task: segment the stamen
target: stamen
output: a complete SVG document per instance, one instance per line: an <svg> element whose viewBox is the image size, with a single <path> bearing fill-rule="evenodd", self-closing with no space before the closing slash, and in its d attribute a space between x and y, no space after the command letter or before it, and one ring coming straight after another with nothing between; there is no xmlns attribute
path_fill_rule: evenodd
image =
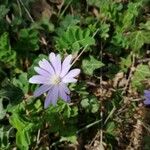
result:
<svg viewBox="0 0 150 150"><path fill-rule="evenodd" d="M53 77L52 75L51 82L52 84L56 85L60 83L61 82L61 78L59 76L55 75Z"/></svg>

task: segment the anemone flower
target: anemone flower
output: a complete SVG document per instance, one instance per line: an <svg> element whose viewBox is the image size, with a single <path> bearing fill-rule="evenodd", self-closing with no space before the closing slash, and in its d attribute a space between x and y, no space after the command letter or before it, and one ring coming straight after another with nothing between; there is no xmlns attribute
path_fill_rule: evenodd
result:
<svg viewBox="0 0 150 150"><path fill-rule="evenodd" d="M145 97L144 104L146 105L150 105L150 90L144 90L144 99Z"/></svg>
<svg viewBox="0 0 150 150"><path fill-rule="evenodd" d="M60 98L67 102L71 101L70 100L70 96L69 98L70 91L67 86L69 82L70 83L74 83L78 80L74 78L78 75L79 75L80 71L80 69L74 69L70 70L71 67L72 55L68 55L61 64L61 58L59 54L50 53L49 56L49 61L45 59L39 61L39 67L34 67L34 69L38 74L39 75L35 75L29 79L29 82L35 84L40 84L40 87L34 91L34 96L37 97L47 92L47 94L44 105L44 108L46 108L51 104L55 105L57 102L58 98Z"/></svg>

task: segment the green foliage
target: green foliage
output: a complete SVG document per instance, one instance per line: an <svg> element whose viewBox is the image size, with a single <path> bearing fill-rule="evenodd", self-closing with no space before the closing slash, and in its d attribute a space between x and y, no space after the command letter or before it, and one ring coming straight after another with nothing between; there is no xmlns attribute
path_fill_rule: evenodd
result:
<svg viewBox="0 0 150 150"><path fill-rule="evenodd" d="M4 83L6 82L2 83L4 84L1 90L0 91L0 97L4 99L4 98L8 100L9 100L10 105L13 105L18 104L23 97L23 91L19 88L8 82Z"/></svg>
<svg viewBox="0 0 150 150"><path fill-rule="evenodd" d="M39 49L39 44L38 46L39 42L39 38L38 31L33 29L29 29L31 28L27 29L21 29L19 32L18 39L18 43L16 48L15 49L21 53L21 52L25 52L26 53L30 51L35 51Z"/></svg>
<svg viewBox="0 0 150 150"><path fill-rule="evenodd" d="M81 101L81 106L89 113L97 113L99 109L99 104L96 98L94 97L90 97L92 98L86 98L82 100Z"/></svg>
<svg viewBox="0 0 150 150"><path fill-rule="evenodd" d="M150 32L140 30L138 31L132 32L129 37L130 42L130 46L133 50L134 51L139 51L141 48L145 43L148 44L150 43L150 39L149 41L150 37Z"/></svg>
<svg viewBox="0 0 150 150"><path fill-rule="evenodd" d="M48 20L50 19L44 18L43 18L37 22L34 22L31 27L31 29L36 30L34 29L39 30L43 31L46 30L51 33L52 32L54 31L54 25Z"/></svg>
<svg viewBox="0 0 150 150"><path fill-rule="evenodd" d="M106 131L107 133L113 135L114 137L116 130L115 132L116 126L115 122L110 122L107 124Z"/></svg>
<svg viewBox="0 0 150 150"><path fill-rule="evenodd" d="M150 136L144 136L143 143L144 141L144 150L148 150L150 146L150 142L149 144L150 140Z"/></svg>
<svg viewBox="0 0 150 150"><path fill-rule="evenodd" d="M77 139L76 134L76 124L77 122L76 117L78 113L78 111L77 107L75 107L71 108L68 104L63 102L64 101L59 101L57 106L54 107L54 106L49 107L49 108L46 113L48 115L44 116L46 117L46 121L50 123L51 127L50 132L55 132L59 133L60 137L61 137L60 141L65 141L63 140L70 142L75 143Z"/></svg>
<svg viewBox="0 0 150 150"><path fill-rule="evenodd" d="M122 70L122 71L127 72L128 68L130 68L132 63L131 56L132 55L128 55L127 58L121 58L120 66Z"/></svg>
<svg viewBox="0 0 150 150"><path fill-rule="evenodd" d="M99 0L87 0L88 5L100 6L100 4L101 4Z"/></svg>
<svg viewBox="0 0 150 150"><path fill-rule="evenodd" d="M148 65L145 65L141 64L139 65L138 65L135 71L134 75L132 79L132 87L136 89L142 88L142 81L147 80L145 79L150 78L150 69Z"/></svg>
<svg viewBox="0 0 150 150"><path fill-rule="evenodd" d="M88 47L95 44L95 41L93 37L92 37L89 29L85 29L83 30L78 26L69 26L66 31L65 31L60 35L61 36L56 38L56 47L60 52L63 51L65 52L66 51L69 53L73 53L78 52L81 48Z"/></svg>
<svg viewBox="0 0 150 150"><path fill-rule="evenodd" d="M101 22L100 29L100 33L101 39L102 37L105 41L109 36L108 31L109 33L110 24L102 23Z"/></svg>
<svg viewBox="0 0 150 150"><path fill-rule="evenodd" d="M105 65L100 61L99 61L92 56L89 57L89 58L82 61L82 68L85 74L89 75L93 75L93 71L96 69L100 68L101 67Z"/></svg>
<svg viewBox="0 0 150 150"><path fill-rule="evenodd" d="M149 20L145 23L141 23L140 25L140 29L150 30L150 20Z"/></svg>
<svg viewBox="0 0 150 150"><path fill-rule="evenodd" d="M5 5L0 5L0 11L1 17L0 15L0 20L2 20L8 12L9 11L8 7L7 9Z"/></svg>
<svg viewBox="0 0 150 150"><path fill-rule="evenodd" d="M138 15L140 11L140 9L142 5L143 1L142 0L134 3L132 2L128 4L128 9L124 12L122 22L122 27L123 25L122 30L128 29L129 30L133 23L134 25L135 21L135 20Z"/></svg>
<svg viewBox="0 0 150 150"><path fill-rule="evenodd" d="M114 22L118 20L119 13L122 9L122 3L118 3L112 0L101 0L98 6L99 6L101 12L101 16L99 16L103 19L108 20L112 20L110 21Z"/></svg>
<svg viewBox="0 0 150 150"><path fill-rule="evenodd" d="M3 127L1 127L0 130L0 148L4 150L6 150L10 148L9 137L11 129L11 127L9 130Z"/></svg>
<svg viewBox="0 0 150 150"><path fill-rule="evenodd" d="M80 22L79 17L76 17L72 15L66 15L60 23L60 28L59 26L56 30L56 32L58 36L63 35L65 31L66 31L69 26L75 26Z"/></svg>
<svg viewBox="0 0 150 150"><path fill-rule="evenodd" d="M19 149L20 148L22 150L27 150L29 149L30 141L29 133L33 125L34 124L26 122L20 118L17 114L13 114L10 118L10 123L13 127L17 129L16 138L16 143Z"/></svg>
<svg viewBox="0 0 150 150"><path fill-rule="evenodd" d="M22 89L23 93L26 94L27 94L29 89L29 85L27 77L27 73L23 73L19 75L18 80L17 78L13 78L13 82L12 80L13 85L14 85L19 88Z"/></svg>
<svg viewBox="0 0 150 150"><path fill-rule="evenodd" d="M1 97L0 102L0 120L4 118L6 113L6 111L3 106L3 99Z"/></svg>
<svg viewBox="0 0 150 150"><path fill-rule="evenodd" d="M43 121L42 119L39 123L39 119L41 119L39 113L41 113L41 104L38 100L36 103L32 97L28 97L27 102L25 102L19 103L19 104L12 107L8 107L8 112L12 114L11 115L9 118L9 121L12 126L12 127L16 129L16 137L15 135L16 143L17 147L22 150L28 150L31 143L32 142L35 140L33 136L32 138L32 134L37 132L39 127L41 127ZM32 112L30 115L27 113Z"/></svg>
<svg viewBox="0 0 150 150"><path fill-rule="evenodd" d="M4 33L2 32L5 32L8 26L6 22L5 17L9 11L9 7L8 9L7 6L3 4L1 4L0 7L0 15L1 13L0 18L0 35Z"/></svg>
<svg viewBox="0 0 150 150"><path fill-rule="evenodd" d="M3 33L0 37L0 61L2 62L9 67L14 66L16 61L16 54L11 48L9 41L8 33L4 32L6 33Z"/></svg>

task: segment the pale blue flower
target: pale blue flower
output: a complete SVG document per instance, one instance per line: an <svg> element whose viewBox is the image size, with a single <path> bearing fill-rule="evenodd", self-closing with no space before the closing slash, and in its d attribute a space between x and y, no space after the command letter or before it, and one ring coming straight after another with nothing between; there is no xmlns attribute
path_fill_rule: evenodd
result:
<svg viewBox="0 0 150 150"><path fill-rule="evenodd" d="M144 99L145 97L144 104L146 105L150 105L150 90L144 90Z"/></svg>
<svg viewBox="0 0 150 150"><path fill-rule="evenodd" d="M45 100L44 107L46 108L51 104L55 105L57 102L58 98L60 98L67 102L71 101L70 100L70 96L69 98L70 91L67 86L68 83L73 83L77 82L77 79L74 78L78 75L79 75L80 71L80 69L76 69L70 70L71 67L72 55L68 55L61 64L61 58L59 54L57 55L53 54L55 53L50 53L49 57L49 61L45 59L39 61L39 67L34 67L35 71L39 74L37 75L35 75L29 79L29 82L35 84L41 84L41 86L37 89L35 90L34 95L36 97L37 97L46 92L48 92L47 96Z"/></svg>

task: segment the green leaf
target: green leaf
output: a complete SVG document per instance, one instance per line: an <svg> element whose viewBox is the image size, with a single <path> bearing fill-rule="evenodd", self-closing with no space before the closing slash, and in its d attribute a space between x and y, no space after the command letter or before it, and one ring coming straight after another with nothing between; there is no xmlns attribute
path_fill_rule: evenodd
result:
<svg viewBox="0 0 150 150"><path fill-rule="evenodd" d="M60 142L67 141L75 144L76 142L77 144L77 136L73 135L69 135L71 136L63 137L64 136L61 137Z"/></svg>
<svg viewBox="0 0 150 150"><path fill-rule="evenodd" d="M123 71L126 72L127 72L128 68L130 68L131 64L132 64L131 55L129 55L125 58L121 58L120 66Z"/></svg>
<svg viewBox="0 0 150 150"><path fill-rule="evenodd" d="M64 31L63 32L63 33L57 37L56 38L56 47L59 51L61 54L63 50L65 52L67 51L69 53L74 53L79 51L80 49L86 47L84 46L88 46L88 47L95 44L95 40L94 39L90 34L90 30L88 29L84 29L84 30L82 29L78 26L70 26Z"/></svg>
<svg viewBox="0 0 150 150"><path fill-rule="evenodd" d="M99 104L96 102L97 103L93 103L92 106L91 112L94 113L98 112L99 108Z"/></svg>
<svg viewBox="0 0 150 150"><path fill-rule="evenodd" d="M109 20L115 23L115 25L118 20L118 17L119 13L122 8L122 3L117 3L116 1L110 0L100 0L98 5L97 4L96 7L98 6L100 8L100 17L105 20Z"/></svg>
<svg viewBox="0 0 150 150"><path fill-rule="evenodd" d="M116 134L115 133L116 126L114 122L110 122L107 124L106 131L106 132L112 135Z"/></svg>
<svg viewBox="0 0 150 150"><path fill-rule="evenodd" d="M84 98L81 102L81 106L86 109L89 105L89 99L87 97L85 100Z"/></svg>
<svg viewBox="0 0 150 150"><path fill-rule="evenodd" d="M140 29L142 29L149 30L150 32L150 20L149 20L145 23L141 23L140 25Z"/></svg>
<svg viewBox="0 0 150 150"><path fill-rule="evenodd" d="M78 17L71 15L66 15L60 23L60 28L59 26L56 30L57 35L61 36L62 34L63 36L64 31L66 31L69 26L74 26L78 24L80 22L79 17Z"/></svg>
<svg viewBox="0 0 150 150"><path fill-rule="evenodd" d="M40 31L41 29L41 31L45 31L45 30L51 33L52 32L54 31L54 25L50 22L48 18L44 18L40 19L40 20L33 23L32 22L31 28L32 30L36 30L36 29Z"/></svg>
<svg viewBox="0 0 150 150"><path fill-rule="evenodd" d="M102 37L105 41L109 36L109 34L108 33L110 29L108 28L110 28L110 24L102 23L100 25L100 33L101 39Z"/></svg>
<svg viewBox="0 0 150 150"><path fill-rule="evenodd" d="M141 82L145 80L145 79L150 77L150 69L148 65L145 65L141 64L139 65L138 65L133 76L133 77L131 81L132 86L134 89L138 89L142 87L142 83Z"/></svg>
<svg viewBox="0 0 150 150"><path fill-rule="evenodd" d="M50 132L54 133L57 132L61 138L60 141L65 141L63 140L70 142L76 142L77 139L76 134L76 130L77 132L76 125L77 121L76 119L78 112L78 111L77 107L70 107L69 104L64 102L65 101L59 100L56 106L51 105L46 111L45 117L47 122L50 124L51 128L50 127Z"/></svg>
<svg viewBox="0 0 150 150"><path fill-rule="evenodd" d="M9 105L15 105L19 103L22 99L24 95L21 89L17 87L10 83L3 83L4 85L2 89L0 91L0 97L5 98L9 100Z"/></svg>
<svg viewBox="0 0 150 150"><path fill-rule="evenodd" d="M119 29L115 31L114 35L111 42L113 44L117 47L122 47L126 49L129 47L130 42L129 42L127 37L126 37L122 31L119 30L121 30L119 27Z"/></svg>
<svg viewBox="0 0 150 150"><path fill-rule="evenodd" d="M89 5L96 6L100 6L101 2L98 0L87 0L87 4Z"/></svg>
<svg viewBox="0 0 150 150"><path fill-rule="evenodd" d="M0 37L0 61L4 63L8 67L14 66L16 61L16 53L12 50L11 49L11 45L10 47L8 33L4 32L6 33L3 33Z"/></svg>
<svg viewBox="0 0 150 150"><path fill-rule="evenodd" d="M0 120L4 118L6 113L6 111L3 107L3 100L4 99L0 98Z"/></svg>
<svg viewBox="0 0 150 150"><path fill-rule="evenodd" d="M5 127L1 126L3 127L0 127L0 147L2 150L6 150L10 149L10 141L9 140L10 132L12 128L9 128L8 130L8 128L4 126Z"/></svg>
<svg viewBox="0 0 150 150"><path fill-rule="evenodd" d="M23 73L22 71L21 76L20 74L17 80L17 78L13 78L13 80L12 81L15 86L21 89L22 89L22 90L24 93L25 94L29 93L28 92L29 87L29 83L27 77L27 73Z"/></svg>
<svg viewBox="0 0 150 150"><path fill-rule="evenodd" d="M0 20L4 18L2 17L5 17L6 13L7 14L9 10L8 7L7 9L5 5L0 5L0 12L1 16L0 14Z"/></svg>
<svg viewBox="0 0 150 150"><path fill-rule="evenodd" d="M142 5L143 1L141 0L141 1L133 3L133 2L128 3L128 8L124 13L124 14L120 16L122 20L122 26L123 24L122 29L123 30L128 29L133 26L132 25L135 21L135 20L138 15L140 11L139 11Z"/></svg>
<svg viewBox="0 0 150 150"><path fill-rule="evenodd" d="M85 98L81 100L81 107L85 109L86 112L96 113L99 109L99 104L97 100L98 99L92 96L88 97L90 98Z"/></svg>
<svg viewBox="0 0 150 150"><path fill-rule="evenodd" d="M11 115L9 122L10 120L10 124L20 132L25 128L27 124L22 120L24 119L21 119L19 115L17 113L13 113L12 117Z"/></svg>
<svg viewBox="0 0 150 150"><path fill-rule="evenodd" d="M35 51L39 49L39 38L38 31L34 29L27 28L25 29L21 29L19 32L19 38L16 45L15 50L19 52L20 52L21 56L23 51L25 54L30 51Z"/></svg>
<svg viewBox="0 0 150 150"><path fill-rule="evenodd" d="M149 44L150 42L149 38L150 40L150 32L144 31L145 30L140 30L138 31L133 32L129 35L130 47L135 51L141 50L140 49L145 43Z"/></svg>
<svg viewBox="0 0 150 150"><path fill-rule="evenodd" d="M22 120L24 119L20 117L17 112L14 111L12 116L9 119L10 124L15 128L17 129L16 138L16 143L19 149L20 148L22 150L27 150L29 149L30 141L30 133L33 126L33 124L29 122Z"/></svg>
<svg viewBox="0 0 150 150"><path fill-rule="evenodd" d="M85 74L89 75L93 75L94 70L102 67L103 66L105 65L100 61L97 60L92 56L91 55L89 59L84 59L82 62L82 68Z"/></svg>

